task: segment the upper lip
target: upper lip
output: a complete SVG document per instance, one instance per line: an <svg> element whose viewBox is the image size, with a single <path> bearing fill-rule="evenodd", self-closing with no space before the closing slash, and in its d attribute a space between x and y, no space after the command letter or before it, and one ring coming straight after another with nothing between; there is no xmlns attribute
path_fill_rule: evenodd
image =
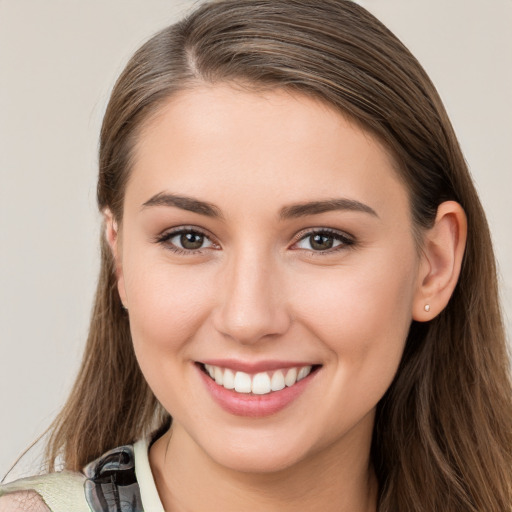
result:
<svg viewBox="0 0 512 512"><path fill-rule="evenodd" d="M271 360L264 360L251 362L232 359L210 359L202 361L197 361L201 364L215 366L223 368L228 368L232 370L245 372L250 374L255 373L296 367L312 366L316 366L316 364L311 362L297 361Z"/></svg>

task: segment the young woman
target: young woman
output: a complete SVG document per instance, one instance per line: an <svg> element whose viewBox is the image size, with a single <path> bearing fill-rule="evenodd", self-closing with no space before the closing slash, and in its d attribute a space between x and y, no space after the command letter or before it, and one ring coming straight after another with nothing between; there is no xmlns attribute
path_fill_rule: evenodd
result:
<svg viewBox="0 0 512 512"><path fill-rule="evenodd" d="M301 510L346 511L504 511L512 509L512 411L508 361L498 299L494 259L486 220L451 126L435 89L416 60L385 27L361 7L344 0L222 0L202 4L189 18L158 33L133 56L115 87L102 126L98 202L105 221L101 274L85 357L72 394L53 426L48 449L49 470L62 455L66 471L22 480L0 487L0 510L105 511Z"/></svg>

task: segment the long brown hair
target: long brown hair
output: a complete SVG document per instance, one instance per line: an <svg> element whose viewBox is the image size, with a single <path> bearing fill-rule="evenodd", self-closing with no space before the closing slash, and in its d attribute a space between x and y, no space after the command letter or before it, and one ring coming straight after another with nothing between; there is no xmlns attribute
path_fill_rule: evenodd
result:
<svg viewBox="0 0 512 512"><path fill-rule="evenodd" d="M104 119L101 134L98 191L99 209L109 208L121 223L124 192L130 170L133 147L143 125L174 92L202 83L235 82L253 88L288 88L319 99L339 109L381 140L394 154L400 173L410 193L412 215L418 232L432 225L438 205L447 199L459 201L468 217L468 241L459 282L446 309L429 323L412 323L401 365L391 386L378 405L371 456L379 481L379 508L380 512L415 511L512 511L512 409L508 357L498 298L495 262L487 222L452 127L437 92L419 63L393 34L363 8L348 0L219 0L205 3L182 21L156 34L135 54L116 83ZM76 470L109 448L131 442L159 426L168 426L171 419L158 403L139 370L130 339L129 320L120 303L111 253L106 243L102 242L101 272L83 364L69 400L54 424L48 448L50 468L58 453L63 455L67 468Z"/></svg>

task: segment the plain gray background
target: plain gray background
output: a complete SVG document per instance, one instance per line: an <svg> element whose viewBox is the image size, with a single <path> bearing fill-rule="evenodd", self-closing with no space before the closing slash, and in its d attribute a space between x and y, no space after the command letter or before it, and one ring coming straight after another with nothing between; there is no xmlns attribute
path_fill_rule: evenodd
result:
<svg viewBox="0 0 512 512"><path fill-rule="evenodd" d="M0 373L0 475L4 474L19 453L46 428L65 400L76 372L85 340L98 266L99 217L95 204L96 155L99 126L112 84L133 51L156 30L165 26L199 2L177 0L0 0ZM363 0L359 1L389 26L419 58L438 88L450 114L485 207L493 234L501 275L503 299L510 334L512 311L512 97L512 0Z"/></svg>

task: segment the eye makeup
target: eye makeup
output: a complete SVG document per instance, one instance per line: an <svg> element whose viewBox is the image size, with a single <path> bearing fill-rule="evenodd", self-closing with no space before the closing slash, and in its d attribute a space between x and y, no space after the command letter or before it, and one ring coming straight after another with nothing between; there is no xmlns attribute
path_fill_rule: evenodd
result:
<svg viewBox="0 0 512 512"><path fill-rule="evenodd" d="M221 246L213 237L200 228L195 226L181 226L165 232L154 239L154 242L177 254L186 256L200 254L206 250L220 250ZM340 231L330 228L318 227L318 228L303 230L294 236L290 250L294 250L307 251L316 255L326 255L353 247L356 242L352 236Z"/></svg>

